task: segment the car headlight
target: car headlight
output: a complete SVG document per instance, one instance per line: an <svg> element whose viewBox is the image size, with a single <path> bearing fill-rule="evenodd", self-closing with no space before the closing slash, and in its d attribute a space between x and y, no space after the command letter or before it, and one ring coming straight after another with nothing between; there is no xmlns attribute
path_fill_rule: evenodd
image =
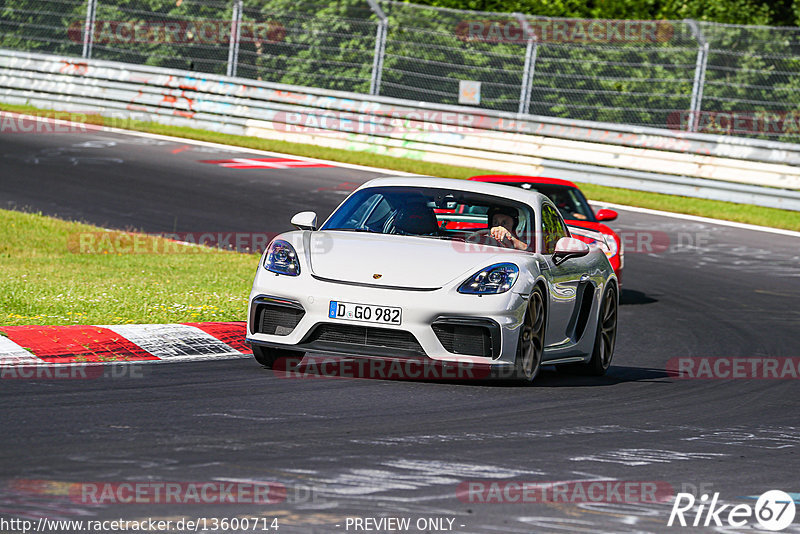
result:
<svg viewBox="0 0 800 534"><path fill-rule="evenodd" d="M610 259L615 256L618 252L618 246L616 241L613 236L605 235L604 239L606 247L601 247L608 258Z"/></svg>
<svg viewBox="0 0 800 534"><path fill-rule="evenodd" d="M519 269L516 265L509 263L498 263L485 268L475 274L464 282L458 289L458 293L473 294L498 294L506 292L514 285L519 273Z"/></svg>
<svg viewBox="0 0 800 534"><path fill-rule="evenodd" d="M292 276L296 276L300 274L300 266L296 252L291 244L283 240L275 240L270 245L264 261L264 267L271 272Z"/></svg>

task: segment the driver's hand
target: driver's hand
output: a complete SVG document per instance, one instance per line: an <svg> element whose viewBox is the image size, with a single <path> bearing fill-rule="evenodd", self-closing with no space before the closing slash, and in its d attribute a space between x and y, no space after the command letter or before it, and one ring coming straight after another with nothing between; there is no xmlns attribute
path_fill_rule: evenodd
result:
<svg viewBox="0 0 800 534"><path fill-rule="evenodd" d="M505 228L501 226L497 226L490 229L490 234L494 239L498 241L502 241L508 238L512 237L511 232Z"/></svg>

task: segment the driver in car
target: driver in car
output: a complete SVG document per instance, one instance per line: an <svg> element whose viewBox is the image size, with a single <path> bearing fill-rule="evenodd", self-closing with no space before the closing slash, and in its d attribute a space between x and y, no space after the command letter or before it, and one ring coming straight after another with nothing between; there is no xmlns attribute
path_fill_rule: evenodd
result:
<svg viewBox="0 0 800 534"><path fill-rule="evenodd" d="M554 193L549 195L552 201L555 203L563 218L568 219L583 220L587 220L587 217L581 213L575 211L571 208L575 205L566 196L559 193Z"/></svg>
<svg viewBox="0 0 800 534"><path fill-rule="evenodd" d="M510 248L514 248L518 250L527 250L528 246L526 243L519 239L514 230L519 224L519 217L516 209L507 207L495 207L488 210L489 235L503 245Z"/></svg>

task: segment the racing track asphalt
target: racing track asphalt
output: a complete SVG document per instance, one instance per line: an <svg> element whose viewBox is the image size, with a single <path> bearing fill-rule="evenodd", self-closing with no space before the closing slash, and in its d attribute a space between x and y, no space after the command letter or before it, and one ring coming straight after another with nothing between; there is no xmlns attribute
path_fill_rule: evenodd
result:
<svg viewBox="0 0 800 534"><path fill-rule="evenodd" d="M720 501L737 502L770 489L798 492L799 380L682 380L666 375L666 362L673 357L797 357L800 338L800 272L798 239L653 215L622 212L615 229L655 233L670 247L651 254L628 249L616 355L606 378L573 377L545 369L535 387L375 380L295 380L277 378L250 360L142 366L139 377L65 381L0 381L0 517L99 518L275 516L281 518L281 532L344 532L346 516L455 517L455 532L667 532L668 504L470 503L456 499L456 488L464 480L562 481L593 478L669 482L676 490L696 488L720 493ZM0 207L32 210L104 226L159 231L283 231L294 212L315 208L324 217L344 196L334 190L343 182L362 182L377 173L348 169L231 170L196 161L242 156L223 150L111 133L0 136ZM77 482L252 480L281 482L290 489L287 501L277 505L90 505L69 499L59 485L37 486L29 480ZM799 518L787 532L800 532Z"/></svg>

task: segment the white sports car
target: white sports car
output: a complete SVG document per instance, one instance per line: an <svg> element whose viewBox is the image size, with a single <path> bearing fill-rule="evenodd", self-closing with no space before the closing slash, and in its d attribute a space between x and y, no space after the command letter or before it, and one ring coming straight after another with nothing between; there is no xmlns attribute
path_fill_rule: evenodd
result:
<svg viewBox="0 0 800 534"><path fill-rule="evenodd" d="M613 357L617 326L618 282L604 252L572 237L554 204L541 193L489 183L425 177L391 177L371 180L352 192L319 229L314 212L299 212L290 222L299 229L276 236L262 256L249 300L247 339L258 362L270 368L282 357L315 353L434 362L444 365L485 365L496 375L531 382L543 364L558 364L574 371L604 375Z"/></svg>

